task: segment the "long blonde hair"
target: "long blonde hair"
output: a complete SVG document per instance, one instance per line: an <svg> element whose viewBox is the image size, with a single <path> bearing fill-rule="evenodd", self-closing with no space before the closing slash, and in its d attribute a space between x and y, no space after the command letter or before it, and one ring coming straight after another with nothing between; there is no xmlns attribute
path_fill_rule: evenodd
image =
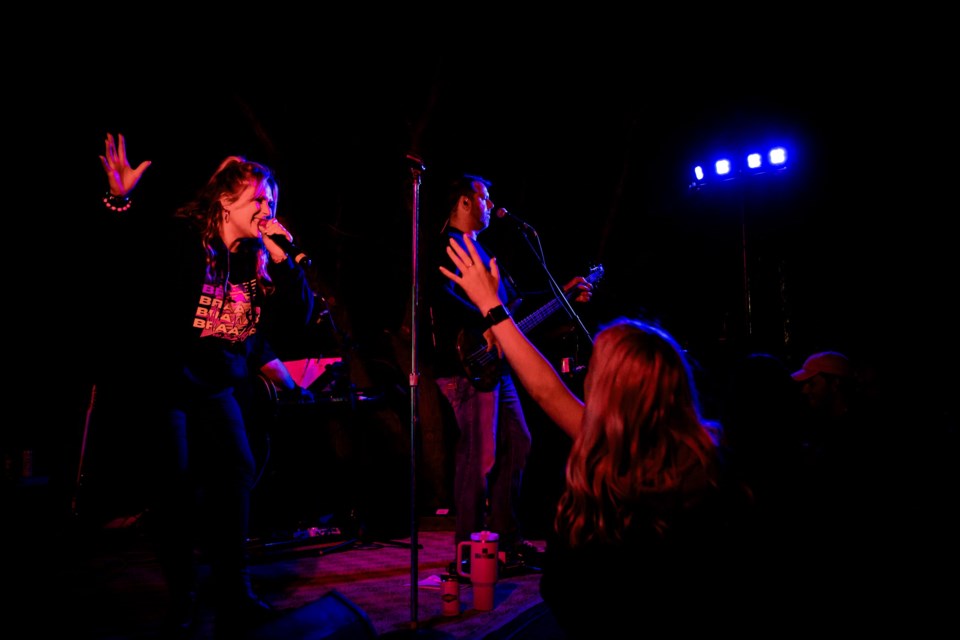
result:
<svg viewBox="0 0 960 640"><path fill-rule="evenodd" d="M619 542L630 529L651 525L661 534L668 525L650 505L662 505L666 496L671 504L693 496L715 481L715 460L719 426L702 418L692 370L681 348L670 335L656 326L623 317L607 325L597 334L585 382L583 428L573 444L566 468L566 485L557 508L555 527L563 540L575 547L591 541Z"/></svg>

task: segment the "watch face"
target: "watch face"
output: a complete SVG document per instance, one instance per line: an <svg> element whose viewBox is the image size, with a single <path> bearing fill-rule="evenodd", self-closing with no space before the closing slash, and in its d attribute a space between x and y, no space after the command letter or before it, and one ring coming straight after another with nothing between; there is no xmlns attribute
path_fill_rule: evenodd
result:
<svg viewBox="0 0 960 640"><path fill-rule="evenodd" d="M510 317L508 312L502 304L489 310L485 318L488 325L492 326Z"/></svg>

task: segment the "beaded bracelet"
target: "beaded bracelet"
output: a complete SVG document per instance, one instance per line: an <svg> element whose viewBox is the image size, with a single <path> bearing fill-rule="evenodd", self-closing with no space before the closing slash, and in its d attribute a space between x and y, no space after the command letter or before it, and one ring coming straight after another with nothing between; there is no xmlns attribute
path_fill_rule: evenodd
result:
<svg viewBox="0 0 960 640"><path fill-rule="evenodd" d="M118 212L124 212L131 208L132 202L130 198L126 196L117 196L108 192L103 199L103 202L108 209Z"/></svg>

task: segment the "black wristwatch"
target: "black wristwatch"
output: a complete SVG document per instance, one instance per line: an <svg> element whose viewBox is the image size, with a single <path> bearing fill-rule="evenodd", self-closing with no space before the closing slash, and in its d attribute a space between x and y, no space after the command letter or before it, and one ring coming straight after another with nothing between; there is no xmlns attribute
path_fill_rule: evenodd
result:
<svg viewBox="0 0 960 640"><path fill-rule="evenodd" d="M484 317L484 319L488 327L491 327L511 317L509 312L503 304L502 304L490 309Z"/></svg>

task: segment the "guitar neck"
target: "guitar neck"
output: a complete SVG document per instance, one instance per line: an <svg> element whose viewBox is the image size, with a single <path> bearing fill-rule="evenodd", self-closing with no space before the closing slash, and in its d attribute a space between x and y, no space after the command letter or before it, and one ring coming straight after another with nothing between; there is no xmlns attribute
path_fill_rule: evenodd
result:
<svg viewBox="0 0 960 640"><path fill-rule="evenodd" d="M559 299L554 298L537 310L524 318L517 323L519 329L525 334L541 323L558 310L562 306ZM569 300L570 292L565 292L563 296Z"/></svg>
<svg viewBox="0 0 960 640"><path fill-rule="evenodd" d="M461 329L457 342L458 351L461 355L461 361L472 384L481 391L488 391L495 388L500 370L500 363L496 350L488 351L486 341L482 339L482 334ZM559 296L555 297L534 312L519 320L515 319L518 329L525 335L577 295L579 290L576 286L563 293L563 301ZM594 285L603 274L602 266L591 268L591 273L586 279L587 284Z"/></svg>
<svg viewBox="0 0 960 640"><path fill-rule="evenodd" d="M559 299L555 298L535 311L516 322L518 327L522 333L526 334L558 310L561 306ZM470 353L468 360L472 362L481 359L491 358L485 343L479 345L475 350ZM571 292L565 292L565 297L569 299Z"/></svg>

